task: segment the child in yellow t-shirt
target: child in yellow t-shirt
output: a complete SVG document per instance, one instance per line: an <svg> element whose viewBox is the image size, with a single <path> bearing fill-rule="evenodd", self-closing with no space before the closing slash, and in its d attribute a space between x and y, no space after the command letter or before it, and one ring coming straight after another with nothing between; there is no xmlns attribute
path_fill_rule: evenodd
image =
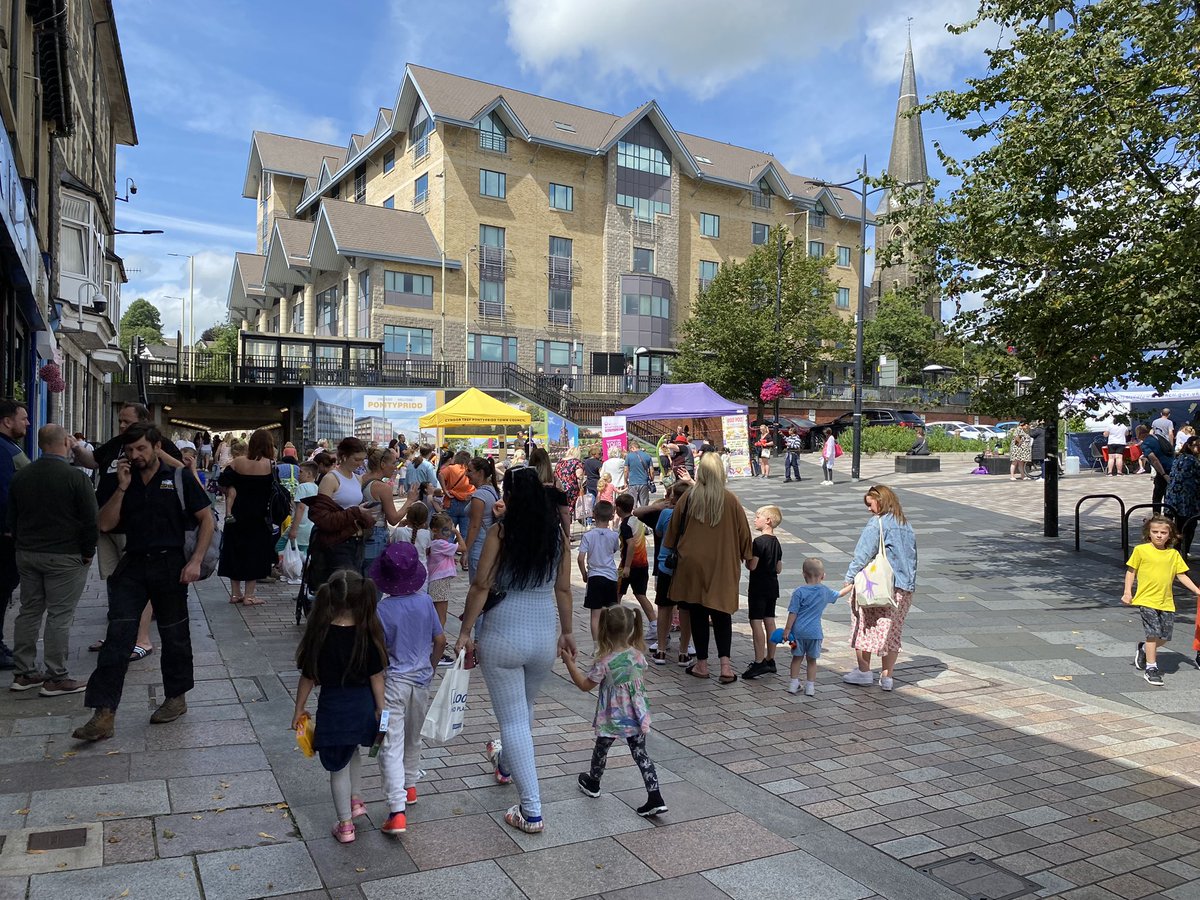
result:
<svg viewBox="0 0 1200 900"><path fill-rule="evenodd" d="M1156 515L1148 520L1143 529L1143 539L1148 542L1136 546L1126 564L1125 585L1122 604L1139 606L1146 640L1138 643L1134 663L1136 669L1145 669L1145 680L1156 687L1164 683L1157 664L1157 651L1171 639L1175 617L1173 582L1177 579L1200 599L1200 590L1186 574L1188 566L1174 546L1178 537L1173 521L1166 516ZM1136 595L1134 591L1135 578L1137 586Z"/></svg>

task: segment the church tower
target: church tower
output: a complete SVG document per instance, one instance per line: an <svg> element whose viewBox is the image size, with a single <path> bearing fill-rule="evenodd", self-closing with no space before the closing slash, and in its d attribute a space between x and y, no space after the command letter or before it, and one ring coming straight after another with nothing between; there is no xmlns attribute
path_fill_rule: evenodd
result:
<svg viewBox="0 0 1200 900"><path fill-rule="evenodd" d="M890 157L886 173L895 181L912 185L923 184L928 181L928 173L922 125L919 114L908 114L919 105L911 36L905 52ZM868 302L868 317L873 317L881 296L898 287L906 287L913 283L915 276L905 259L884 269L879 263L881 252L897 235L897 228L888 223L888 214L893 208L890 192L885 192L876 211L875 246L876 263ZM925 312L937 321L941 320L940 299L933 295L925 300Z"/></svg>

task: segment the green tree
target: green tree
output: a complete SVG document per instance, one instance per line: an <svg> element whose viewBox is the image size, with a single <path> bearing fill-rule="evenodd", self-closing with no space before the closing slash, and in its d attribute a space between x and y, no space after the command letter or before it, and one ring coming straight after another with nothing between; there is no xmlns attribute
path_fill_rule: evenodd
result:
<svg viewBox="0 0 1200 900"><path fill-rule="evenodd" d="M163 340L161 316L158 309L144 298L138 298L131 303L122 316L119 325L119 333L122 345L127 349L138 335L147 343L161 344Z"/></svg>
<svg viewBox="0 0 1200 900"><path fill-rule="evenodd" d="M937 93L925 107L964 125L964 133L982 148L972 158L959 160L936 147L944 169L959 184L941 199L893 185L906 240L928 252L928 278L942 287L950 303L971 297L979 306L954 317L955 331L983 347L1007 349L1019 372L1035 379L1025 397L1017 399L1013 377L986 379L975 396L980 409L1002 415L1055 410L1064 393L1129 378L1164 389L1200 369L1195 299L1200 293L1200 124L1200 26L1193 0L1055 0L980 0L977 19L951 30L962 34L988 20L1000 25L1006 41L988 53L988 71L961 90ZM1057 8L1053 29L1045 16Z"/></svg>
<svg viewBox="0 0 1200 900"><path fill-rule="evenodd" d="M939 324L924 312L922 301L909 291L890 291L881 298L875 316L864 323L864 357L872 364L883 355L898 360L900 384L917 384L921 383L923 367L933 362L954 366L953 356L947 352L939 331Z"/></svg>
<svg viewBox="0 0 1200 900"><path fill-rule="evenodd" d="M776 346L780 349L781 375L799 387L819 375L817 363L847 355L836 347L850 344L850 326L833 311L834 286L827 276L829 259L812 259L799 244L784 254L780 328L777 336L775 310L779 242L786 232L779 228L744 261L724 264L711 284L701 293L681 328L681 339L671 378L679 382L702 381L718 392L733 398L753 398L761 418L764 406L759 394L764 380L777 374L775 367Z"/></svg>
<svg viewBox="0 0 1200 900"><path fill-rule="evenodd" d="M238 327L230 323L211 326L203 334L210 335L211 345L205 348L197 347L193 351L196 355L196 379L203 381L229 381L236 373L236 356L238 349Z"/></svg>

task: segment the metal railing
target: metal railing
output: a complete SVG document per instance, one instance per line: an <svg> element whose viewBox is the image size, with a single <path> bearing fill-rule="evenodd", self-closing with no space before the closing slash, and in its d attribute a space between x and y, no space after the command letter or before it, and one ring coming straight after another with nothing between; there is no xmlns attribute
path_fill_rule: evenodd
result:
<svg viewBox="0 0 1200 900"><path fill-rule="evenodd" d="M547 320L548 324L558 326L569 327L572 323L572 311L568 309L561 309L549 308L547 311Z"/></svg>
<svg viewBox="0 0 1200 900"><path fill-rule="evenodd" d="M428 191L424 191L414 196L412 202L411 207L413 211L422 212L424 211L428 203Z"/></svg>
<svg viewBox="0 0 1200 900"><path fill-rule="evenodd" d="M413 160L414 163L424 159L429 153L429 149L428 134L418 139L412 144Z"/></svg>
<svg viewBox="0 0 1200 900"><path fill-rule="evenodd" d="M483 130L479 130L479 146L483 149L503 153L507 152L507 136L496 132Z"/></svg>
<svg viewBox="0 0 1200 900"><path fill-rule="evenodd" d="M571 282L577 273L578 265L572 257L551 255L547 257L547 275L553 281Z"/></svg>

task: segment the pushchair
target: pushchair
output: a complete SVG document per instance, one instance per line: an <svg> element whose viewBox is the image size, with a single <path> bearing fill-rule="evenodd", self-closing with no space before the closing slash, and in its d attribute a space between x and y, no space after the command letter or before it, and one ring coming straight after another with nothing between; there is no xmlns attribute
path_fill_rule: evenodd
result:
<svg viewBox="0 0 1200 900"><path fill-rule="evenodd" d="M363 545L361 538L355 538L327 548L318 540L317 530L314 526L310 539L296 596L295 624L300 625L302 620L306 620L311 611L316 592L336 570L344 568L358 571L362 569Z"/></svg>

